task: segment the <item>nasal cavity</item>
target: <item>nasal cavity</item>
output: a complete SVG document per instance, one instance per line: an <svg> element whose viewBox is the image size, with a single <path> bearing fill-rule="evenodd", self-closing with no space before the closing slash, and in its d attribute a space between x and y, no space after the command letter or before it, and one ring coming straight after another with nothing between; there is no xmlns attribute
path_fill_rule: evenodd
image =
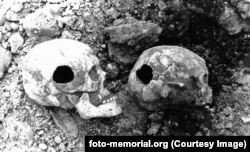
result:
<svg viewBox="0 0 250 152"><path fill-rule="evenodd" d="M53 75L53 80L57 83L66 83L71 82L74 78L74 74L72 70L69 66L58 66L54 72Z"/></svg>
<svg viewBox="0 0 250 152"><path fill-rule="evenodd" d="M142 66L138 71L137 69L136 73L137 77L145 84L150 84L148 83L152 80L153 76L153 71L151 67L145 64L143 65Z"/></svg>

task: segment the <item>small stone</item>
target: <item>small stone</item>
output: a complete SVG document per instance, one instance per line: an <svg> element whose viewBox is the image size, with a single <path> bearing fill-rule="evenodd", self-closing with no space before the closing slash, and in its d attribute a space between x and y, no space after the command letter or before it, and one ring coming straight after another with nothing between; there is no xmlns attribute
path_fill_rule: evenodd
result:
<svg viewBox="0 0 250 152"><path fill-rule="evenodd" d="M229 116L232 115L233 111L231 107L226 107L224 110L224 112L225 116Z"/></svg>
<svg viewBox="0 0 250 152"><path fill-rule="evenodd" d="M228 115L228 120L231 121L232 121L234 117L235 116L231 115L229 117Z"/></svg>
<svg viewBox="0 0 250 152"><path fill-rule="evenodd" d="M239 84L245 85L245 84L249 85L250 81L250 74L246 74L246 75L239 77L237 81Z"/></svg>
<svg viewBox="0 0 250 152"><path fill-rule="evenodd" d="M15 23L11 23L10 26L13 31L17 31L19 29L19 25Z"/></svg>
<svg viewBox="0 0 250 152"><path fill-rule="evenodd" d="M250 124L250 115L246 116L241 117L241 121L242 120L244 124Z"/></svg>
<svg viewBox="0 0 250 152"><path fill-rule="evenodd" d="M222 89L224 92L228 92L233 88L231 86L223 85L222 84Z"/></svg>
<svg viewBox="0 0 250 152"><path fill-rule="evenodd" d="M102 44L101 47L102 48L106 48L106 44Z"/></svg>
<svg viewBox="0 0 250 152"><path fill-rule="evenodd" d="M228 122L227 124L226 122L225 128L227 129L231 129L233 127L233 123L232 122Z"/></svg>
<svg viewBox="0 0 250 152"><path fill-rule="evenodd" d="M7 49L8 45L9 46L8 42L2 42L2 47L5 49Z"/></svg>
<svg viewBox="0 0 250 152"><path fill-rule="evenodd" d="M18 2L14 3L11 7L11 10L15 12L16 13L20 12L23 8L23 7L22 3Z"/></svg>
<svg viewBox="0 0 250 152"><path fill-rule="evenodd" d="M62 140L60 136L56 136L54 139L55 143L59 144L63 141Z"/></svg>
<svg viewBox="0 0 250 152"><path fill-rule="evenodd" d="M200 131L199 131L193 136L202 136L202 132Z"/></svg>
<svg viewBox="0 0 250 152"><path fill-rule="evenodd" d="M0 33L0 43L2 40L3 36L1 32Z"/></svg>
<svg viewBox="0 0 250 152"><path fill-rule="evenodd" d="M66 149L65 144L61 143L62 144L59 144L58 148L62 151L66 151Z"/></svg>
<svg viewBox="0 0 250 152"><path fill-rule="evenodd" d="M133 135L138 136L142 136L143 134L143 132L142 131L137 129L133 129L132 132Z"/></svg>
<svg viewBox="0 0 250 152"><path fill-rule="evenodd" d="M28 142L28 146L31 147L33 144L33 140L31 140Z"/></svg>
<svg viewBox="0 0 250 152"><path fill-rule="evenodd" d="M10 92L6 91L8 92L4 92L3 95L4 97L9 98L10 96Z"/></svg>
<svg viewBox="0 0 250 152"><path fill-rule="evenodd" d="M53 147L49 147L47 151L48 152L56 152L56 151Z"/></svg>
<svg viewBox="0 0 250 152"><path fill-rule="evenodd" d="M116 64L110 63L108 64L107 65L107 69L106 69L108 73L108 75L111 76L109 77L113 79L116 78L119 72L119 70Z"/></svg>
<svg viewBox="0 0 250 152"><path fill-rule="evenodd" d="M242 89L244 91L249 91L249 87L247 86L243 86Z"/></svg>
<svg viewBox="0 0 250 152"><path fill-rule="evenodd" d="M45 144L43 143L40 143L39 146L40 149L45 150L49 147Z"/></svg>
<svg viewBox="0 0 250 152"><path fill-rule="evenodd" d="M147 132L147 135L154 135L158 133L160 128L162 125L163 124L158 123L155 123L151 124L151 125Z"/></svg>
<svg viewBox="0 0 250 152"><path fill-rule="evenodd" d="M0 16L0 26L4 25L5 21L5 17L4 16Z"/></svg>
<svg viewBox="0 0 250 152"><path fill-rule="evenodd" d="M4 25L3 33L4 31L4 33L11 32L11 29L10 22L6 22Z"/></svg>
<svg viewBox="0 0 250 152"><path fill-rule="evenodd" d="M64 38L69 39L73 39L73 35L68 31L64 30L66 31L63 31L61 37Z"/></svg>
<svg viewBox="0 0 250 152"><path fill-rule="evenodd" d="M47 2L53 4L59 3L63 0L47 0Z"/></svg>
<svg viewBox="0 0 250 152"><path fill-rule="evenodd" d="M19 21L19 17L17 13L14 12L9 10L8 12L7 10L7 13L5 15L6 20L11 21L19 22L17 21Z"/></svg>
<svg viewBox="0 0 250 152"><path fill-rule="evenodd" d="M44 130L40 130L37 134L40 136L44 134Z"/></svg>
<svg viewBox="0 0 250 152"><path fill-rule="evenodd" d="M0 46L0 79L2 78L5 72L10 65L12 56L10 52Z"/></svg>
<svg viewBox="0 0 250 152"><path fill-rule="evenodd" d="M163 116L163 113L154 113L150 115L149 116L150 121L154 122L157 121L162 120Z"/></svg>
<svg viewBox="0 0 250 152"><path fill-rule="evenodd" d="M19 33L16 33L12 35L9 39L10 46L11 48L11 52L14 53L19 53L17 52L19 48L23 45L24 41L24 40Z"/></svg>
<svg viewBox="0 0 250 152"><path fill-rule="evenodd" d="M78 146L79 150L81 151L85 151L85 146L81 141Z"/></svg>
<svg viewBox="0 0 250 152"><path fill-rule="evenodd" d="M40 36L54 37L60 34L60 30L58 25L57 22L57 14L60 8L60 7L55 4L49 4L51 5L46 5L46 7L40 9L26 16L21 22L26 32L29 37Z"/></svg>
<svg viewBox="0 0 250 152"><path fill-rule="evenodd" d="M6 39L4 40L7 40L11 37L12 33L11 32L7 32L9 33L6 33L4 38Z"/></svg>

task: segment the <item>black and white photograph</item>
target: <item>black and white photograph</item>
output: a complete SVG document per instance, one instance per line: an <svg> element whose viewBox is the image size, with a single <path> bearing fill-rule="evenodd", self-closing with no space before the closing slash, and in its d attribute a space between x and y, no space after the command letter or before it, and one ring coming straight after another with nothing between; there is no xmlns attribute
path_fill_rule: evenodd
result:
<svg viewBox="0 0 250 152"><path fill-rule="evenodd" d="M250 0L0 0L0 152L83 152L106 151L142 151L151 150L157 152L170 150L175 151L202 150L247 150L250 145L250 140L243 137L250 136Z"/></svg>

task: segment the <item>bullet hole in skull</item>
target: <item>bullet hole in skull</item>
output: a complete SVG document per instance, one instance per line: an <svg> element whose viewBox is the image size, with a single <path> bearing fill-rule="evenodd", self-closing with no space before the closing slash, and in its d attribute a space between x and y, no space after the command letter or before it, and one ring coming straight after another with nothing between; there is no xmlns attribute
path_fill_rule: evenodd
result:
<svg viewBox="0 0 250 152"><path fill-rule="evenodd" d="M65 66L58 66L54 72L53 75L53 80L57 83L66 83L71 82L74 78L74 74L72 70L69 66L63 65Z"/></svg>
<svg viewBox="0 0 250 152"><path fill-rule="evenodd" d="M150 84L148 83L152 80L153 76L153 71L151 67L145 64L143 65L142 66L138 71L137 69L136 73L137 77L145 84Z"/></svg>
<svg viewBox="0 0 250 152"><path fill-rule="evenodd" d="M103 86L106 74L101 68L100 61L96 56L93 50L87 45L81 42L69 39L55 39L40 43L33 47L25 57L23 61L22 73L24 89L28 96L37 103L44 106L51 106L60 107L66 109L70 109L75 108L79 114L83 119L88 119L100 117L109 117L116 116L122 113L122 108L118 101L118 97L114 94L110 92ZM97 106L93 103L98 103L98 106ZM36 75L33 73L39 73Z"/></svg>

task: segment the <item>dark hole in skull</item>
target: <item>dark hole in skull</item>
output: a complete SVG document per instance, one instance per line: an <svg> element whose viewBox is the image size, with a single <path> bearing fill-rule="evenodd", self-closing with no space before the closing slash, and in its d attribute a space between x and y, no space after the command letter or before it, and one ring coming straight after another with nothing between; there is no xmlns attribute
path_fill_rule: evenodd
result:
<svg viewBox="0 0 250 152"><path fill-rule="evenodd" d="M137 77L145 84L150 84L148 83L152 80L153 76L153 71L151 67L145 64L143 65L142 66L138 71L137 69L136 73Z"/></svg>
<svg viewBox="0 0 250 152"><path fill-rule="evenodd" d="M53 75L53 80L57 83L66 83L71 82L74 78L74 74L72 70L69 66L63 65L65 66L58 66L54 72Z"/></svg>
<svg viewBox="0 0 250 152"><path fill-rule="evenodd" d="M92 80L95 81L99 80L99 75L97 73L97 67L95 66L93 66L89 72L89 75Z"/></svg>

